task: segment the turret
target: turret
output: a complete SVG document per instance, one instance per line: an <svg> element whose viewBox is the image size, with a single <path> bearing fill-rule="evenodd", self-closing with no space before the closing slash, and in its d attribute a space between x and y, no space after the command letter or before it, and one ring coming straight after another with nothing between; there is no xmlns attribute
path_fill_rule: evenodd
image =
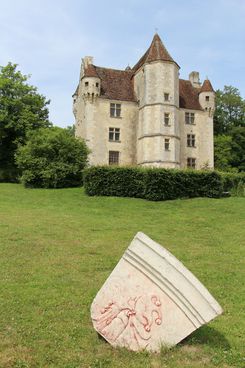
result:
<svg viewBox="0 0 245 368"><path fill-rule="evenodd" d="M139 105L139 119L137 133L138 137L137 152L137 164L144 165L170 167L175 167L179 165L179 145L180 137L178 116L179 100L179 66L170 55L161 40L158 34L155 34L150 47L138 62L133 68L134 74L134 84L135 92Z"/></svg>
<svg viewBox="0 0 245 368"><path fill-rule="evenodd" d="M208 114L211 118L213 116L215 109L215 93L211 83L207 78L203 83L200 90L199 97L199 102L201 106Z"/></svg>
<svg viewBox="0 0 245 368"><path fill-rule="evenodd" d="M88 56L83 59L83 61L81 71L81 89L84 100L87 100L93 103L100 94L101 85L101 81L96 71L96 67L93 64L93 57L89 56Z"/></svg>

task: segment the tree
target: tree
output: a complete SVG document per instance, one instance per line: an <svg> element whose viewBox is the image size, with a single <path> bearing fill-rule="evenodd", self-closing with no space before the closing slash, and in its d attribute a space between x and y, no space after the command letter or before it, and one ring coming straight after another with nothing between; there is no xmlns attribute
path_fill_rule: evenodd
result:
<svg viewBox="0 0 245 368"><path fill-rule="evenodd" d="M16 161L19 168L22 172L22 177L21 179L25 186L32 187L55 188L78 186L82 184L82 171L87 163L88 149L83 140L76 138L70 134L69 130L56 127L44 128L29 133L27 143L19 147L16 154Z"/></svg>
<svg viewBox="0 0 245 368"><path fill-rule="evenodd" d="M232 129L231 134L231 165L239 171L245 171L245 127L236 127Z"/></svg>
<svg viewBox="0 0 245 368"><path fill-rule="evenodd" d="M214 116L214 135L225 134L229 134L233 127L245 127L245 102L241 96L239 91L237 88L230 86L224 86L223 91L219 90L216 91L216 110Z"/></svg>
<svg viewBox="0 0 245 368"><path fill-rule="evenodd" d="M27 83L29 76L24 75L19 71L17 69L17 65L9 63L4 67L0 67L0 171L1 169L0 176L7 180L13 181L17 179L17 169L14 158L18 146L23 145L26 141L27 135L29 132L42 127L49 127L51 124L48 119L48 110L47 106L49 103L44 96L37 93L37 88Z"/></svg>
<svg viewBox="0 0 245 368"><path fill-rule="evenodd" d="M231 136L225 135L219 135L214 137L214 165L216 169L223 171L232 171L231 160L231 154L232 150L231 143L232 139Z"/></svg>

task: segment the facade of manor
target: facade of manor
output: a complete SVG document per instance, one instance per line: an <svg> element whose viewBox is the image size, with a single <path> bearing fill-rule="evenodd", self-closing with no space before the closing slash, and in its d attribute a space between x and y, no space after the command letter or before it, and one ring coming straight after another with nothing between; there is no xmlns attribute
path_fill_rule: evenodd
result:
<svg viewBox="0 0 245 368"><path fill-rule="evenodd" d="M108 164L149 166L169 168L184 168L188 167L199 169L206 167L213 168L213 115L215 107L215 94L211 84L207 79L201 84L199 80L199 72L191 72L188 80L179 79L179 66L172 58L163 44L158 34L155 34L150 47L132 69L128 67L124 70L118 70L95 66L92 57L86 56L82 62L79 84L73 96L73 110L76 122L75 127L76 136L84 138L91 151L89 160L91 165L104 165Z"/></svg>

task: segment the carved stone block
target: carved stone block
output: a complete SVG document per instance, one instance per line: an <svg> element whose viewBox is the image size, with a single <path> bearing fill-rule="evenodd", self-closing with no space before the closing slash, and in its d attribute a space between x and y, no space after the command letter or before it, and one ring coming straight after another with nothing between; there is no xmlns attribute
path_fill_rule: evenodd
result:
<svg viewBox="0 0 245 368"><path fill-rule="evenodd" d="M172 346L176 344L202 325L208 322L223 312L222 308L208 291L186 267L168 251L143 233L139 232L134 239L96 296L91 307L91 315L94 328L101 335L112 345L123 347L136 351L144 349L151 351L159 351L162 345Z"/></svg>

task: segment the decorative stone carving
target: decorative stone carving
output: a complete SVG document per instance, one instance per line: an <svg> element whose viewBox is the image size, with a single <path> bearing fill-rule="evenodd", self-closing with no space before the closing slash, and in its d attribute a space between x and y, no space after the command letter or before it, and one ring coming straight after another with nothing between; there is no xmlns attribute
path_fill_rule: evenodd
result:
<svg viewBox="0 0 245 368"><path fill-rule="evenodd" d="M95 330L114 346L124 347L136 351L143 349L151 351L159 351L162 345L172 346L176 344L202 325L208 322L223 312L222 308L206 289L189 270L169 252L144 234L139 231L117 265L96 296L91 307L91 316Z"/></svg>

